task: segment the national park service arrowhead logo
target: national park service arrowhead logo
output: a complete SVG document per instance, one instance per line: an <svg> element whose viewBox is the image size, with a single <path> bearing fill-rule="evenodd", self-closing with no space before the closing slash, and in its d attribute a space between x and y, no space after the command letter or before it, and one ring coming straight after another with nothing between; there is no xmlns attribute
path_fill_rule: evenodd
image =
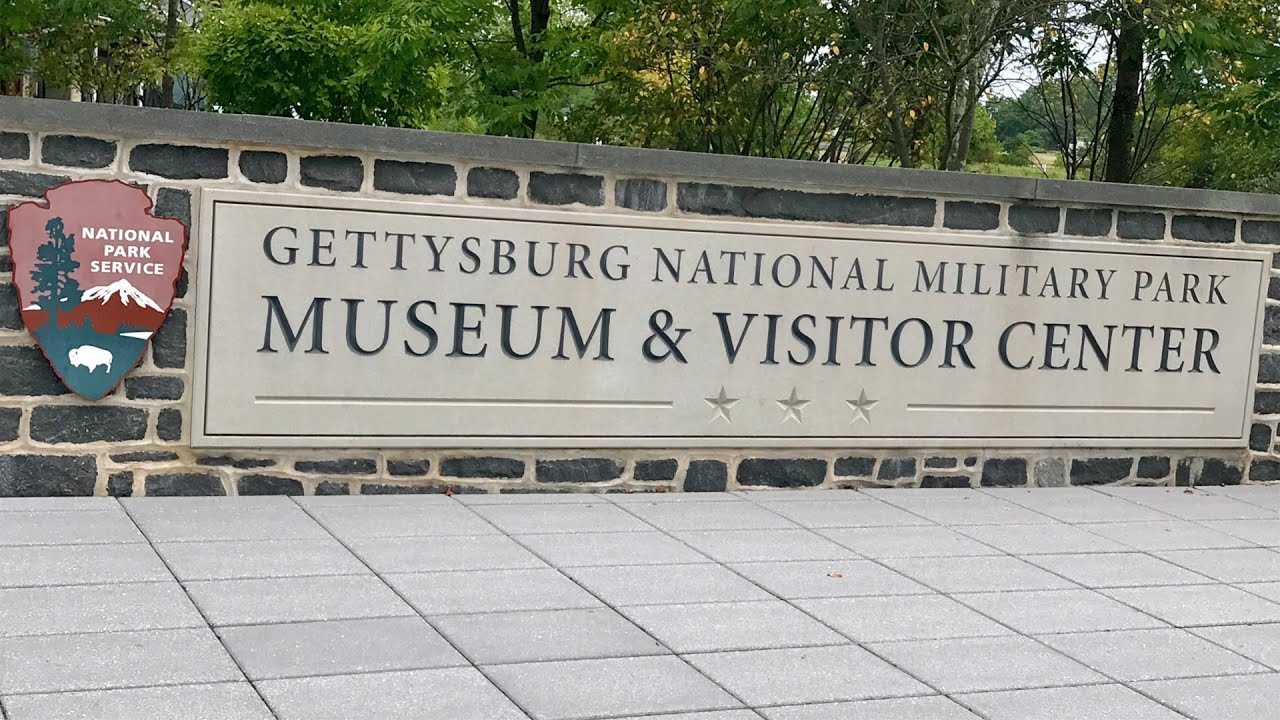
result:
<svg viewBox="0 0 1280 720"><path fill-rule="evenodd" d="M47 191L43 201L24 202L8 210L8 226L14 278L24 323L67 388L94 401L110 393L143 356L149 340L163 322L174 299L186 243L186 227L178 220L153 216L151 199L144 190L117 180L88 180L65 183Z"/></svg>

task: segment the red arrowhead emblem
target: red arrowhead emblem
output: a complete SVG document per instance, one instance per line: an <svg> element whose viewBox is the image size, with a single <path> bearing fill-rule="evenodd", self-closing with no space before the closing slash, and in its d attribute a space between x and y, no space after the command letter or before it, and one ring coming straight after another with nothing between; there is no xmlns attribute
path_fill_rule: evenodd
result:
<svg viewBox="0 0 1280 720"><path fill-rule="evenodd" d="M179 220L154 216L151 199L144 190L117 180L88 180L65 183L47 191L43 200L19 204L8 211L9 241L13 263L13 277L24 323L65 385L86 399L97 400L111 392L142 357L148 342L169 313L181 272L188 230Z"/></svg>

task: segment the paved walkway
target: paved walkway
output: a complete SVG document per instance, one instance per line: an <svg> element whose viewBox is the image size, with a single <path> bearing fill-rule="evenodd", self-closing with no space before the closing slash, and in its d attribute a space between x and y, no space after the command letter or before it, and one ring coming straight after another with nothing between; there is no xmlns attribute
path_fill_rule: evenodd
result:
<svg viewBox="0 0 1280 720"><path fill-rule="evenodd" d="M0 698L8 720L304 720L658 718L687 720L1232 719L1280 719L1280 486L1201 489L916 490L764 492L748 494L308 498L0 499Z"/></svg>

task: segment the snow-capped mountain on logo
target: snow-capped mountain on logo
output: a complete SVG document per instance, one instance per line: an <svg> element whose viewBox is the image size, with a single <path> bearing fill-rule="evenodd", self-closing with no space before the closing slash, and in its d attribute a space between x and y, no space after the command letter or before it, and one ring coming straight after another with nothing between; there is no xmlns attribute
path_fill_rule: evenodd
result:
<svg viewBox="0 0 1280 720"><path fill-rule="evenodd" d="M159 305L144 293L137 289L126 279L121 279L108 285L90 288L82 294L81 301L83 303L96 300L105 305L115 297L117 301L127 307L132 303L159 312L163 312Z"/></svg>
<svg viewBox="0 0 1280 720"><path fill-rule="evenodd" d="M155 331L163 320L164 313L157 303L136 288L126 279L121 279L107 285L92 287L82 294L80 303L73 309L64 313L68 322L80 325L87 319L91 320L95 331L102 333L115 333L142 330Z"/></svg>

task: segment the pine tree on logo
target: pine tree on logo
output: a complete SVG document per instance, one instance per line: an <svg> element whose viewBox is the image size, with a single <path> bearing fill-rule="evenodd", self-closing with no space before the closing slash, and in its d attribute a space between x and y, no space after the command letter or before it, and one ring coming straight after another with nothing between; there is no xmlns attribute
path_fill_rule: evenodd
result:
<svg viewBox="0 0 1280 720"><path fill-rule="evenodd" d="M63 302L73 302L69 309L80 301L81 293L78 282L71 275L81 265L72 258L75 246L74 235L65 234L63 222L59 216L48 220L45 228L50 240L37 248L37 261L30 275L35 284L34 293L37 299L50 301L49 307L50 319L56 329L58 316Z"/></svg>

